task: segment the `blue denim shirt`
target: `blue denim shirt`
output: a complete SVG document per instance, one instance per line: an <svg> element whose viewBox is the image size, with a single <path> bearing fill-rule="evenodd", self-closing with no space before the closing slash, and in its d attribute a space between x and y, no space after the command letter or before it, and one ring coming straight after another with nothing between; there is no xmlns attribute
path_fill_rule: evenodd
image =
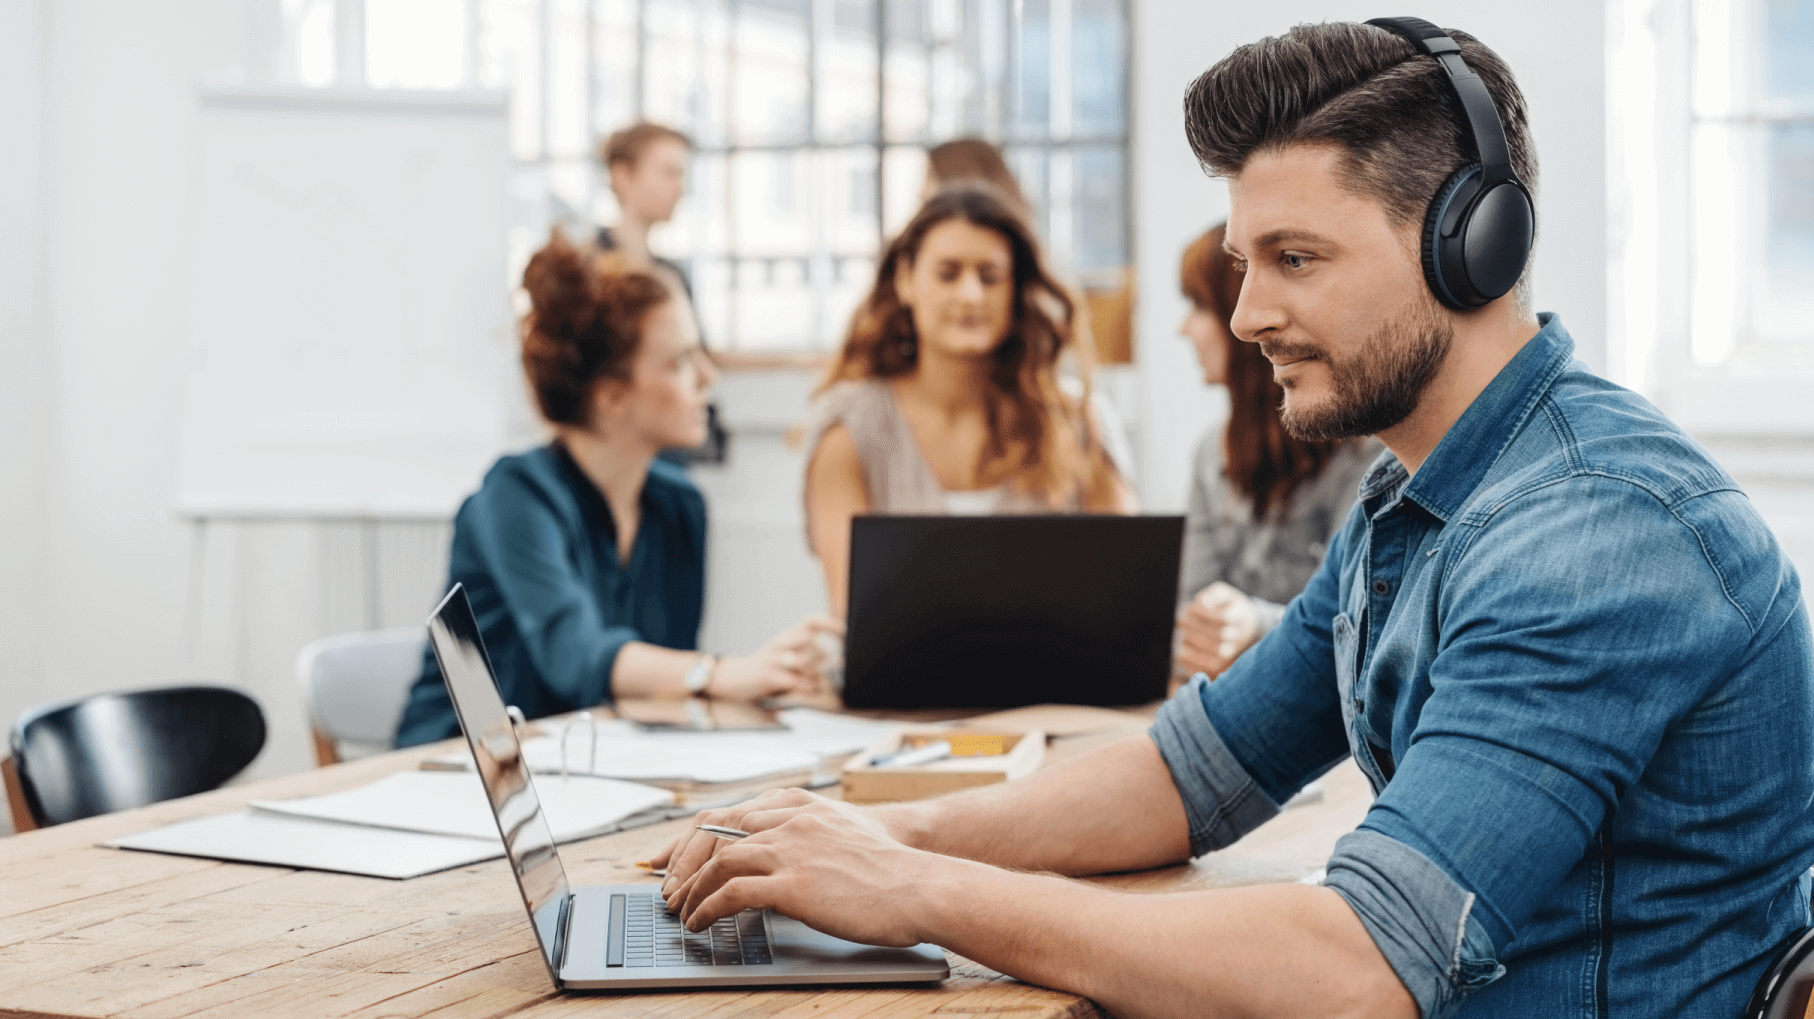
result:
<svg viewBox="0 0 1814 1019"><path fill-rule="evenodd" d="M1164 707L1152 733L1184 798L1196 853L1227 844L1266 819L1301 786L1351 754L1378 794L1361 827L1338 842L1325 882L1349 902L1426 1015L1736 1017L1779 943L1810 921L1808 873L1814 850L1814 650L1797 574L1739 487L1706 453L1645 400L1588 373L1557 318L1544 315L1542 328L1463 414L1413 478L1388 454L1362 480L1361 498L1306 591L1289 606L1285 621L1213 684L1198 679Z"/></svg>

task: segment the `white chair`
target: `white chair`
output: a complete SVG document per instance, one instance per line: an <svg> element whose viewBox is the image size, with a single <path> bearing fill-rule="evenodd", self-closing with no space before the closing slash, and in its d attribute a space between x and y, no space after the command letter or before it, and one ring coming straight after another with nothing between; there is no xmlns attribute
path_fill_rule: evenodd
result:
<svg viewBox="0 0 1814 1019"><path fill-rule="evenodd" d="M391 749L409 689L420 674L425 632L414 627L337 635L316 640L301 650L296 668L308 713L317 763L322 766Z"/></svg>

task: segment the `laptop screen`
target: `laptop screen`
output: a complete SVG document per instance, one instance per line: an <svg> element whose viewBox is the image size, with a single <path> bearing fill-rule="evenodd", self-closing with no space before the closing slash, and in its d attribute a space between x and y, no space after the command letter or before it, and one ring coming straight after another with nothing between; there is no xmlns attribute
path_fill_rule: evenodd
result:
<svg viewBox="0 0 1814 1019"><path fill-rule="evenodd" d="M471 606L461 585L455 585L431 616L428 626L435 654L497 822L507 854L551 976L559 986L559 961L556 957L562 915L569 895L569 886L522 754L520 745L498 689Z"/></svg>

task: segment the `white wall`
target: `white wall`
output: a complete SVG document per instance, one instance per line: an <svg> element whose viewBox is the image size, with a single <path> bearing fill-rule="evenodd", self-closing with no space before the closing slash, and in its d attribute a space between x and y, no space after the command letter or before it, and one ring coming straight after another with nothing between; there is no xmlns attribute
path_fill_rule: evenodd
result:
<svg viewBox="0 0 1814 1019"><path fill-rule="evenodd" d="M1140 300L1137 318L1142 494L1149 508L1182 507L1189 477L1189 456L1204 428L1227 412L1220 396L1206 392L1190 350L1175 334L1186 307L1177 287L1178 258L1191 239L1226 216L1226 189L1200 172L1184 138L1181 101L1189 82L1241 43L1281 33L1296 23L1363 19L1395 12L1324 0L1288 0L1265 4L1205 4L1198 0L1134 0L1134 199ZM1529 103L1540 161L1539 233L1534 284L1538 309L1560 311L1586 361L1597 369L1604 367L1606 252L1604 142L1604 28L1599 6L1564 0L1531 0L1515 4L1470 0L1449 0L1419 13L1445 26L1466 29L1502 55L1516 73Z"/></svg>
<svg viewBox="0 0 1814 1019"><path fill-rule="evenodd" d="M0 202L0 527L0 720L7 724L28 705L107 689L168 683L189 677L183 623L190 546L188 532L173 516L180 360L188 342L187 253L197 118L196 84L240 66L248 11L242 0L15 0L0 6ZM276 731L273 748L292 767L303 763L299 722ZM204 678L236 680L225 661Z"/></svg>
<svg viewBox="0 0 1814 1019"><path fill-rule="evenodd" d="M51 338L43 286L45 277L44 76L46 0L20 0L0 6L0 137L7 141L0 145L0 701L11 699L10 690L37 687L41 679L38 588L44 576L39 541L44 521L43 462L47 376Z"/></svg>

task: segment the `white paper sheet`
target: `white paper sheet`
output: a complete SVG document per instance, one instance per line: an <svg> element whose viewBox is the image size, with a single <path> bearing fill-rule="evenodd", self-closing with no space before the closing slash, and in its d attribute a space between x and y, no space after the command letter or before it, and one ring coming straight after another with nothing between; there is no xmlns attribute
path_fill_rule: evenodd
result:
<svg viewBox="0 0 1814 1019"><path fill-rule="evenodd" d="M250 805L257 811L367 826L498 841L497 827L481 784L472 772L408 771L395 773L362 787L334 794L282 801L254 800ZM537 796L557 842L573 841L609 830L629 815L673 802L672 793L662 789L604 778L577 776L566 779L546 777L535 782Z"/></svg>
<svg viewBox="0 0 1814 1019"><path fill-rule="evenodd" d="M398 879L404 879L502 856L502 843L493 832L491 839L476 839L352 825L255 810L244 810L199 818L111 840L106 846L214 859Z"/></svg>
<svg viewBox="0 0 1814 1019"><path fill-rule="evenodd" d="M569 774L644 781L659 780L721 783L745 781L779 773L819 769L827 758L859 751L898 726L893 723L877 722L797 707L779 713L787 730L746 732L682 731L649 732L621 720L596 720L596 746L586 723L571 724L566 733L565 766ZM554 720L541 723L554 732L523 742L524 758L537 775L559 774L563 771L561 724ZM470 754L458 751L431 759L436 767L470 769Z"/></svg>

